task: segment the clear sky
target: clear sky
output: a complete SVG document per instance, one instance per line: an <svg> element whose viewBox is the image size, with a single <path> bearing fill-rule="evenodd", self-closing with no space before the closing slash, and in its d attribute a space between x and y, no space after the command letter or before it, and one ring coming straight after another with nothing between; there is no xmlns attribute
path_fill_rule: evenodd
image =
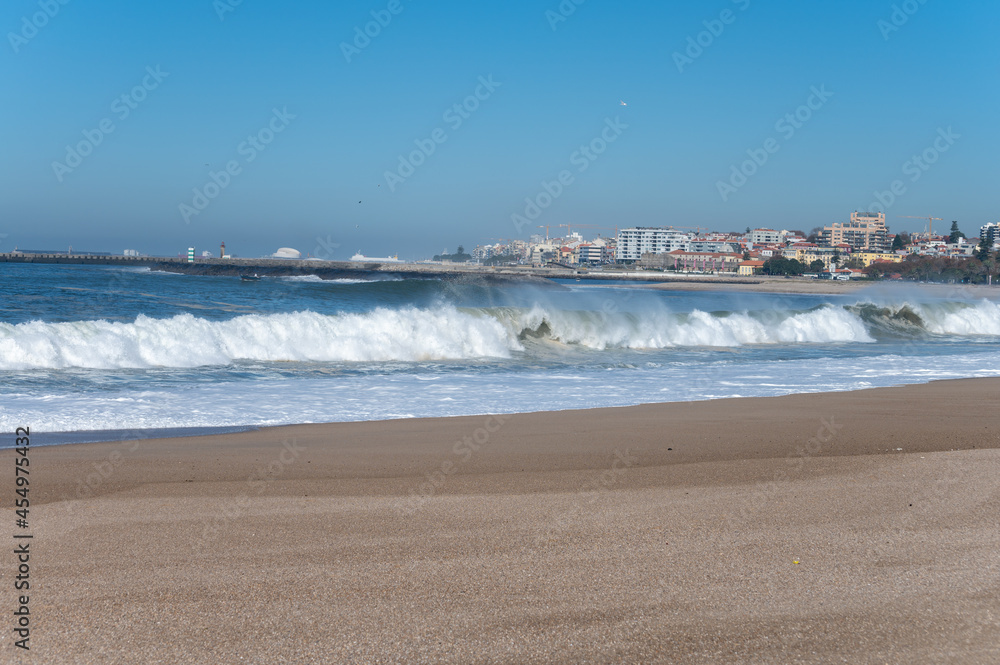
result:
<svg viewBox="0 0 1000 665"><path fill-rule="evenodd" d="M223 239L237 256L259 256L286 245L328 258L397 253L407 260L505 238L527 238L540 225L581 224L609 236L616 226L667 225L733 230L759 226L807 230L847 218L853 210L885 205L892 230L921 230L924 224L903 215L955 218L968 235L999 217L996 196L1000 142L1000 4L993 0L887 0L533 1L367 0L268 2L257 0L178 0L169 3L99 0L7 0L2 4L0 212L0 248L57 248L175 254L189 247L214 250ZM526 197L547 207L527 210Z"/></svg>

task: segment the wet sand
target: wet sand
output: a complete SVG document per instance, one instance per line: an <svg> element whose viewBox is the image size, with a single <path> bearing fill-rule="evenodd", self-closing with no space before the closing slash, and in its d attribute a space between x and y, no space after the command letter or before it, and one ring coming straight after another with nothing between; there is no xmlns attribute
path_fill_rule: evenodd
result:
<svg viewBox="0 0 1000 665"><path fill-rule="evenodd" d="M976 379L853 392L513 415L294 426L204 437L43 447L31 449L32 612L31 663L176 663L997 663L1000 654L1000 379ZM0 567L12 612L12 555ZM12 525L13 474L1 504ZM14 653L9 631L3 662L30 662ZM16 454L0 451L8 470Z"/></svg>

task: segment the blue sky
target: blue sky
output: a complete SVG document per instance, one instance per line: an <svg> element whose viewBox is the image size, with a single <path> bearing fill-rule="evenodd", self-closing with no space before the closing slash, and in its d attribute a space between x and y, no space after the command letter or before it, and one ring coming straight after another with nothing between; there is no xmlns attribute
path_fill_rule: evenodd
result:
<svg viewBox="0 0 1000 665"><path fill-rule="evenodd" d="M928 215L957 220L968 235L997 217L995 193L1000 118L1000 6L992 1L915 0L624 2L601 0L470 2L399 0L282 3L190 0L162 3L7 0L0 9L3 158L0 162L0 248L65 248L175 254L190 246L214 250L223 239L234 254L257 257L285 245L329 258L397 253L408 260L500 238L526 238L541 225L581 224L608 236L616 226L667 225L733 230L761 226L806 230L848 218L851 211L884 204L892 230L919 230L922 224L903 215ZM375 36L354 40L366 27ZM526 198L546 205L531 210Z"/></svg>

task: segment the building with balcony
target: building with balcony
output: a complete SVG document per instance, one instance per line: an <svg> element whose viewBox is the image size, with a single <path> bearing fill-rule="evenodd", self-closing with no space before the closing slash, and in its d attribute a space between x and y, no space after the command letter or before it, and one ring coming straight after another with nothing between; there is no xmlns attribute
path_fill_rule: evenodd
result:
<svg viewBox="0 0 1000 665"><path fill-rule="evenodd" d="M689 251L691 239L690 235L671 228L636 227L620 230L617 237L616 259L620 261L637 261L641 259L643 254L651 253L655 254L666 253L677 250Z"/></svg>
<svg viewBox="0 0 1000 665"><path fill-rule="evenodd" d="M822 246L832 247L842 244L850 245L853 251L884 252L890 250L888 228L885 223L885 213L860 212L855 211L851 215L850 223L835 223L823 229L820 242Z"/></svg>
<svg viewBox="0 0 1000 665"><path fill-rule="evenodd" d="M750 232L748 239L755 245L766 244L783 244L789 232L786 230L779 231L771 229L756 229Z"/></svg>
<svg viewBox="0 0 1000 665"><path fill-rule="evenodd" d="M980 239L987 242L991 246L1000 243L1000 222L993 223L988 223L980 227Z"/></svg>
<svg viewBox="0 0 1000 665"><path fill-rule="evenodd" d="M578 263L588 263L597 264L609 262L614 255L604 243L596 242L592 243L586 243L582 244L577 247L578 259Z"/></svg>

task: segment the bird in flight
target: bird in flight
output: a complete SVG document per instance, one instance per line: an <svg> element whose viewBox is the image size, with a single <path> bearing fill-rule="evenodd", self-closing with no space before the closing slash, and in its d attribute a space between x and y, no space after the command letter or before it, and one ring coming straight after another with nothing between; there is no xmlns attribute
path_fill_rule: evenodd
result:
<svg viewBox="0 0 1000 665"><path fill-rule="evenodd" d="M620 105L623 106L627 106L627 103L622 100L620 100Z"/></svg>

